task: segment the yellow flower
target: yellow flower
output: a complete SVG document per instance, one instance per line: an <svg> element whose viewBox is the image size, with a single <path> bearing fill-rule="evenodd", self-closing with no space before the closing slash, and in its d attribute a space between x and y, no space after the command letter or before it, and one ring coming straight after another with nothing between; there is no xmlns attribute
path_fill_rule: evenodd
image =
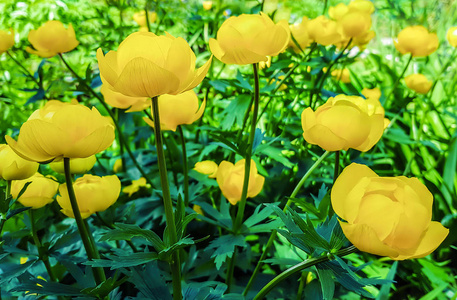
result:
<svg viewBox="0 0 457 300"><path fill-rule="evenodd" d="M267 61L263 61L259 62L259 69L261 70L267 68L269 68L271 65L271 56L267 56Z"/></svg>
<svg viewBox="0 0 457 300"><path fill-rule="evenodd" d="M361 97L357 96L338 95L329 99L325 104L317 108L315 112L309 107L304 110L302 114L302 127L304 131L303 135L306 141L311 144L317 145L328 151L334 151L345 150L352 148L364 152L369 150L378 142L382 135L384 128L384 110L379 101L375 99L369 99L365 100Z"/></svg>
<svg viewBox="0 0 457 300"><path fill-rule="evenodd" d="M122 163L122 159L120 158L118 159L114 162L113 168L113 172L116 173L118 173L122 171L122 167L123 167Z"/></svg>
<svg viewBox="0 0 457 300"><path fill-rule="evenodd" d="M205 108L206 102L204 99L199 109L198 104L198 98L196 93L192 90L176 95L162 95L158 98L159 114L160 116L161 130L165 131L166 130L176 131L177 125L191 124L201 117ZM144 119L152 128L154 125L153 121L145 117Z"/></svg>
<svg viewBox="0 0 457 300"><path fill-rule="evenodd" d="M192 89L202 81L208 70L211 62L211 58L200 68L195 70L196 56L185 40L181 38L176 38L167 33L165 36L158 36L149 32L137 32L128 36L119 46L117 51L111 51L104 55L101 49L96 50L102 82L110 88L115 91L131 97L153 97L165 94L178 94Z"/></svg>
<svg viewBox="0 0 457 300"><path fill-rule="evenodd" d="M308 31L307 25L309 20L307 17L303 17L301 23L292 25L290 25L290 28L291 34L295 40L300 46L302 50L303 50L309 46L312 41L311 40L309 36ZM300 50L295 43L291 38L289 42L289 47L293 47L291 48L297 53L301 52L300 51Z"/></svg>
<svg viewBox="0 0 457 300"><path fill-rule="evenodd" d="M329 7L328 13L331 19L338 20L340 20L349 10L348 6L347 5L343 3L340 3L335 6L333 6Z"/></svg>
<svg viewBox="0 0 457 300"><path fill-rule="evenodd" d="M82 218L86 218L94 213L103 211L115 203L120 193L121 187L120 181L116 175L106 176L102 177L85 174L84 176L77 179L73 184L76 198ZM57 201L61 207L61 212L69 217L74 218L74 216L69 198L66 184L61 184L59 187L59 196L57 196Z"/></svg>
<svg viewBox="0 0 457 300"><path fill-rule="evenodd" d="M210 10L212 7L213 2L211 1L204 1L203 0L202 5L205 10Z"/></svg>
<svg viewBox="0 0 457 300"><path fill-rule="evenodd" d="M265 14L261 12L260 15L245 14L230 17L222 24L217 33L217 39L210 38L209 43L211 51L221 62L228 64L236 64L241 65L257 63L261 61L267 61L267 56L275 56L284 51L289 43L290 34L289 27L286 20L281 20L276 24Z"/></svg>
<svg viewBox="0 0 457 300"><path fill-rule="evenodd" d="M53 197L56 195L59 183L53 179L44 176L36 172L32 177L26 179L20 180L13 180L11 187L11 194L15 199L19 194L22 189L27 182L31 182L24 193L18 199L19 202L25 206L33 207L31 208L36 209L40 208L53 201Z"/></svg>
<svg viewBox="0 0 457 300"><path fill-rule="evenodd" d="M194 167L195 168L193 169L202 174L208 175L209 178L216 178L217 174L218 166L215 162L207 160L208 161L205 161L197 162Z"/></svg>
<svg viewBox="0 0 457 300"><path fill-rule="evenodd" d="M431 221L433 196L423 184L416 178L408 178L403 176L393 177L380 177L366 166L354 163L345 168L334 184L331 193L331 200L333 208L337 215L345 221L340 221L343 231L347 238L359 249L366 252L382 256L387 256L395 260L400 260L424 257L436 249L446 237L449 231L438 222Z"/></svg>
<svg viewBox="0 0 457 300"><path fill-rule="evenodd" d="M29 47L25 48L27 52L38 55L45 58L54 56L60 53L69 52L79 45L79 43L76 39L74 29L70 23L67 30L60 21L55 20L47 22L36 30L31 30L28 36L28 40L36 50Z"/></svg>
<svg viewBox="0 0 457 300"><path fill-rule="evenodd" d="M457 27L451 27L447 32L446 37L449 43L452 47L457 47ZM0 51L1 53L1 48Z"/></svg>
<svg viewBox="0 0 457 300"><path fill-rule="evenodd" d="M368 32L371 26L371 18L370 14L357 10L351 10L340 18L338 22L342 29L343 33L346 38L355 38L363 36Z"/></svg>
<svg viewBox="0 0 457 300"><path fill-rule="evenodd" d="M30 177L37 172L39 165L38 163L26 160L19 156L13 151L9 145L4 144L0 144L0 179L7 180L16 180L25 179Z"/></svg>
<svg viewBox="0 0 457 300"><path fill-rule="evenodd" d="M364 88L360 93L368 99L370 98L371 99L379 100L381 96L381 90L378 88L376 87L372 89Z"/></svg>
<svg viewBox="0 0 457 300"><path fill-rule="evenodd" d="M404 78L407 87L416 92L422 94L427 94L433 84L433 82L428 80L427 77L422 74L411 74Z"/></svg>
<svg viewBox="0 0 457 300"><path fill-rule="evenodd" d="M243 159L234 164L227 161L222 161L218 167L216 180L223 194L232 205L236 205L237 202L241 200L241 197L243 186L245 170L245 159ZM263 187L265 178L257 173L256 163L252 159L249 177L249 182L247 196L251 198L259 194Z"/></svg>
<svg viewBox="0 0 457 300"><path fill-rule="evenodd" d="M133 112L145 110L147 108L151 105L151 100L147 97L133 97L127 96L112 90L106 85L102 83L101 92L104 97L105 102L114 107L124 109L130 108L125 112Z"/></svg>
<svg viewBox="0 0 457 300"><path fill-rule="evenodd" d="M332 44L337 45L342 39L341 33L339 32L339 28L338 23L334 21L329 19L324 16L320 16L316 18L308 21L307 26L310 40L322 45L327 46Z"/></svg>
<svg viewBox="0 0 457 300"><path fill-rule="evenodd" d="M94 166L96 162L96 158L95 155L93 155L86 158L76 158L70 159L70 173L73 174L83 174L90 170ZM50 165L51 169L58 173L64 174L64 166L63 159L57 159L50 163Z"/></svg>
<svg viewBox="0 0 457 300"><path fill-rule="evenodd" d="M338 81L340 81L344 83L349 83L351 82L350 77L350 73L348 69L346 68L342 69L336 69L331 72L331 75Z"/></svg>
<svg viewBox="0 0 457 300"><path fill-rule="evenodd" d="M143 10L134 14L133 17L134 21L141 27L146 27L147 29L147 24L146 15L144 10ZM154 11L149 11L148 14L149 21L150 23L154 23L156 21L157 17L157 13Z"/></svg>
<svg viewBox="0 0 457 300"><path fill-rule="evenodd" d="M0 54L4 53L5 52L11 48L14 44L14 34L13 30L10 29L9 33L5 31L1 30L0 31Z"/></svg>
<svg viewBox="0 0 457 300"><path fill-rule="evenodd" d="M397 50L402 54L411 53L413 57L424 57L429 55L436 51L439 45L438 36L434 33L429 33L425 27L418 25L420 26L410 26L405 28L398 34L397 41L394 41L394 44Z"/></svg>
<svg viewBox="0 0 457 300"><path fill-rule="evenodd" d="M374 4L371 1L367 0L352 0L348 5L349 10L358 10L364 12L368 14L372 14L375 10Z"/></svg>
<svg viewBox="0 0 457 300"><path fill-rule="evenodd" d="M66 103L55 100L51 100L42 108L35 111L21 127L17 142L9 136L5 137L7 142L18 155L29 160L39 162L49 162L57 158L67 157L68 158L85 158L91 156L104 150L110 146L114 140L114 127L109 119L101 115L95 107L91 109L80 104Z"/></svg>
<svg viewBox="0 0 457 300"><path fill-rule="evenodd" d="M142 177L137 180L133 180L131 185L127 186L122 189L122 192L127 194L130 196L140 190L141 187L146 187L150 186L147 183L146 179L143 177Z"/></svg>

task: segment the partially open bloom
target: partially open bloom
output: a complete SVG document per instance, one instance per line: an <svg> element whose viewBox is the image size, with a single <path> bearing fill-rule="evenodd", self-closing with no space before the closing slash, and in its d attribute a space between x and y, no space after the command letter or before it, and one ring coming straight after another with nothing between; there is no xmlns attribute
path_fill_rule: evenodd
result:
<svg viewBox="0 0 457 300"><path fill-rule="evenodd" d="M56 180L42 175L38 173L36 173L29 178L21 180L13 180L11 187L11 193L14 198L18 197L19 194L27 182L32 182L28 186L26 190L18 199L19 202L25 206L31 207L34 209L40 208L53 201L54 196L56 195L59 184Z"/></svg>
<svg viewBox="0 0 457 300"><path fill-rule="evenodd" d="M457 47L457 27L450 27L447 32L446 37L449 43L452 47Z"/></svg>
<svg viewBox="0 0 457 300"><path fill-rule="evenodd" d="M94 166L96 162L96 159L95 155L93 155L86 158L74 158L70 159L70 173L73 174L84 174L88 172ZM64 164L63 159L57 159L50 163L50 165L51 169L58 173L64 174Z"/></svg>
<svg viewBox="0 0 457 300"><path fill-rule="evenodd" d="M116 202L120 193L121 187L120 179L115 175L100 177L87 174L82 177L78 178L73 184L75 195L82 218L86 218L94 213L104 211ZM57 196L57 200L62 209L61 210L66 216L74 218L74 217L68 193L66 184L61 184L59 187L59 196Z"/></svg>
<svg viewBox="0 0 457 300"><path fill-rule="evenodd" d="M144 10L141 11L137 12L133 15L133 17L134 21L141 27L147 27L147 22L146 15ZM148 14L148 18L150 23L154 23L156 21L157 17L157 13L154 11L149 11Z"/></svg>
<svg viewBox="0 0 457 300"><path fill-rule="evenodd" d="M122 109L129 109L125 112L133 112L145 110L147 108L151 105L151 100L147 97L133 97L127 96L110 89L107 85L103 84L101 88L101 92L104 97L106 103L114 107Z"/></svg>
<svg viewBox="0 0 457 300"><path fill-rule="evenodd" d="M340 18L339 23L342 29L343 33L346 38L355 38L360 37L366 34L370 30L371 24L371 18L370 14L357 10L349 10L349 12L345 14Z"/></svg>
<svg viewBox="0 0 457 300"><path fill-rule="evenodd" d="M316 18L308 21L307 26L310 40L322 45L327 46L333 44L338 44L342 40L342 36L339 31L339 27L336 21L330 20L324 16L320 16Z"/></svg>
<svg viewBox="0 0 457 300"><path fill-rule="evenodd" d="M384 128L384 110L379 101L371 98L365 100L361 97L357 96L338 95L335 97L329 98L327 102L314 111L309 107L304 110L302 114L302 127L304 131L303 136L308 143L317 145L328 151L334 151L345 150L352 148L364 152L369 150L378 142L382 135Z"/></svg>
<svg viewBox="0 0 457 300"><path fill-rule="evenodd" d="M332 77L333 77L338 81L340 81L344 83L349 83L351 82L350 77L350 73L348 69L346 68L342 69L336 69L331 72Z"/></svg>
<svg viewBox="0 0 457 300"><path fill-rule="evenodd" d="M101 115L95 107L91 109L83 105L72 103L66 103L55 100L51 100L42 108L35 111L21 127L17 142L9 136L5 137L7 142L18 155L28 160L45 163L49 162L57 158L85 158L91 156L104 150L110 146L114 140L115 135L113 126L110 119Z"/></svg>
<svg viewBox="0 0 457 300"><path fill-rule="evenodd" d="M431 253L441 244L450 231L437 222L431 221L433 196L427 188L416 178L408 178L404 176L392 177L380 177L365 165L353 163L344 169L336 181L331 192L331 200L334 212L345 221L340 220L340 224L346 237L360 250L377 255L387 256L395 260L400 260L423 257Z"/></svg>
<svg viewBox="0 0 457 300"><path fill-rule="evenodd" d="M132 184L123 188L122 191L122 192L127 194L130 196L139 191L141 187L146 187L150 186L147 183L146 179L143 177L142 177L137 180L132 180Z"/></svg>
<svg viewBox="0 0 457 300"><path fill-rule="evenodd" d="M286 20L282 20L275 24L264 12L259 15L251 15L245 14L238 16L233 16L228 19L222 24L217 33L217 39L209 39L209 45L212 53L222 62L228 64L236 64L241 65L257 63L261 61L266 61L268 56L275 56L284 51L288 45L290 36L289 27Z"/></svg>
<svg viewBox="0 0 457 300"><path fill-rule="evenodd" d="M153 97L165 94L171 94L175 95L192 89L202 81L208 70L211 62L211 58L199 69L195 69L196 56L186 41L181 37L176 38L167 33L165 36L158 36L149 32L137 32L128 36L119 46L117 51L111 51L104 55L101 49L96 50L102 82L109 88L115 91L131 97Z"/></svg>
<svg viewBox="0 0 457 300"><path fill-rule="evenodd" d="M409 88L417 92L417 93L424 94L428 93L433 84L433 82L428 80L426 76L422 74L412 74L404 78L407 87Z"/></svg>
<svg viewBox="0 0 457 300"><path fill-rule="evenodd" d="M241 200L245 171L245 159L243 159L234 164L227 161L222 161L218 167L216 180L223 194L232 205L234 205ZM247 197L254 197L258 195L262 189L264 184L265 178L257 173L256 163L251 159L251 164Z"/></svg>
<svg viewBox="0 0 457 300"><path fill-rule="evenodd" d="M30 177L37 172L39 165L38 163L27 160L19 156L11 149L9 145L4 144L0 144L0 179L7 180L16 180L25 179Z"/></svg>
<svg viewBox="0 0 457 300"><path fill-rule="evenodd" d="M434 33L429 33L427 29L423 26L420 25L416 26L410 26L405 28L398 34L397 41L394 41L394 45L399 52L403 54L411 53L412 57L424 57L429 55L436 51L439 45L438 36Z"/></svg>
<svg viewBox="0 0 457 300"><path fill-rule="evenodd" d="M158 98L159 113L161 126L161 130L167 130L176 131L177 126L187 124L191 124L200 118L204 112L206 101L203 101L199 108L198 103L198 98L196 93L192 90L176 95L163 95ZM154 122L148 118L143 119L153 128Z"/></svg>
<svg viewBox="0 0 457 300"><path fill-rule="evenodd" d="M34 48L27 47L26 51L30 53L38 55L45 58L54 56L60 53L68 52L74 49L79 43L76 39L74 29L70 23L67 30L60 21L55 20L47 22L36 30L31 30L27 38Z"/></svg>
<svg viewBox="0 0 457 300"><path fill-rule="evenodd" d="M348 5L349 10L353 9L361 11L366 13L371 14L375 11L374 3L368 0L352 0Z"/></svg>
<svg viewBox="0 0 457 300"><path fill-rule="evenodd" d="M309 46L312 41L311 40L308 33L307 23L309 21L307 17L303 17L301 23L297 24L290 25L290 28L291 34L302 50L303 50ZM300 51L300 50L293 40L292 37L289 42L289 47L293 47L291 48L297 53L301 52Z"/></svg>
<svg viewBox="0 0 457 300"><path fill-rule="evenodd" d="M0 54L4 53L5 52L11 48L14 44L14 33L11 29L8 34L8 32L1 30L0 31Z"/></svg>
<svg viewBox="0 0 457 300"><path fill-rule="evenodd" d="M218 166L215 162L207 160L205 161L197 162L195 165L194 170L202 174L208 175L209 178L216 178L217 174Z"/></svg>
<svg viewBox="0 0 457 300"><path fill-rule="evenodd" d="M210 10L212 7L213 2L211 1L204 1L203 0L202 5L205 10Z"/></svg>

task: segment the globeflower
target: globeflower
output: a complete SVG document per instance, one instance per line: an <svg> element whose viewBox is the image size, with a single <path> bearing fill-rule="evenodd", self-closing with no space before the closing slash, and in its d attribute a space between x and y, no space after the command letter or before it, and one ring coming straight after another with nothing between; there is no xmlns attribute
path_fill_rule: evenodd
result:
<svg viewBox="0 0 457 300"><path fill-rule="evenodd" d="M457 27L450 27L447 32L446 37L449 43L452 47L457 47Z"/></svg>
<svg viewBox="0 0 457 300"><path fill-rule="evenodd" d="M360 250L366 252L382 256L387 256L394 260L400 260L424 257L432 252L441 244L450 231L442 226L439 222L431 221L433 196L427 188L416 178L408 178L404 176L392 177L380 177L365 165L353 163L345 168L336 181L331 192L331 201L334 211L343 220L339 220L344 233L351 243Z"/></svg>
<svg viewBox="0 0 457 300"><path fill-rule="evenodd" d="M9 33L5 31L1 30L0 31L0 54L1 54L9 50L14 44L14 34L13 30L10 30Z"/></svg>
<svg viewBox="0 0 457 300"><path fill-rule="evenodd" d="M364 152L369 150L378 142L382 135L384 128L384 110L379 101L371 98L365 100L361 97L357 96L338 95L328 99L326 103L319 107L314 111L309 107L304 110L302 114L302 127L304 131L303 136L306 141L311 144L317 145L328 151L334 151L345 150L352 148Z"/></svg>
<svg viewBox="0 0 457 300"><path fill-rule="evenodd" d="M307 17L303 17L301 23L292 25L290 25L290 28L291 34L302 50L306 48L310 45L311 41L310 37L309 37L307 25L308 21L309 21ZM300 51L300 50L293 40L292 41L292 37L289 42L289 47L293 47L291 48L297 53L301 52Z"/></svg>
<svg viewBox="0 0 457 300"><path fill-rule="evenodd" d="M194 170L202 174L208 175L209 178L216 178L217 176L218 165L215 162L207 160L205 161L197 162L194 167Z"/></svg>
<svg viewBox="0 0 457 300"><path fill-rule="evenodd" d="M327 46L332 44L336 45L342 40L342 36L340 32L339 33L339 28L338 23L334 21L329 19L324 16L320 16L316 18L308 21L307 26L310 40L322 45Z"/></svg>
<svg viewBox="0 0 457 300"><path fill-rule="evenodd" d="M433 84L433 82L428 80L426 76L422 74L411 74L404 78L407 87L416 92L422 94L426 94L431 88Z"/></svg>
<svg viewBox="0 0 457 300"><path fill-rule="evenodd" d="M117 51L109 51L105 56L100 47L97 51L97 56L102 82L110 89L131 97L153 97L165 94L171 94L175 95L192 89L202 81L208 70L211 62L211 58L201 67L195 71L196 56L185 40L180 37L176 38L168 33L164 36L159 36L149 32L137 32L128 36L119 46Z"/></svg>
<svg viewBox="0 0 457 300"><path fill-rule="evenodd" d="M27 182L31 182L28 186L25 191L17 200L25 206L31 207L34 209L40 208L53 201L54 196L56 195L59 184L54 178L46 177L39 173L35 173L34 175L29 178L21 180L13 180L11 187L11 194L13 198L17 198L20 192L23 188Z"/></svg>
<svg viewBox="0 0 457 300"><path fill-rule="evenodd" d="M397 41L394 41L394 45L399 52L403 54L411 53L412 57L424 57L429 55L436 51L439 45L438 36L434 33L429 33L425 27L419 25L417 26L410 26L405 28L398 34Z"/></svg>
<svg viewBox="0 0 457 300"><path fill-rule="evenodd" d="M110 119L101 115L95 107L91 109L83 105L75 103L66 103L55 100L47 101L44 107L33 112L29 118L21 127L17 141L8 136L5 137L8 144L18 155L28 160L43 163L47 163L52 161L57 158L85 158L91 156L104 150L110 146L114 140L115 135L113 126Z"/></svg>
<svg viewBox="0 0 457 300"><path fill-rule="evenodd" d="M77 179L73 184L76 199L82 218L86 218L94 213L104 211L116 202L120 193L121 185L119 178L115 175L101 177L87 174ZM59 196L57 196L57 201L61 207L61 212L69 217L74 218L74 216L69 197L66 183L59 185Z"/></svg>
<svg viewBox="0 0 457 300"><path fill-rule="evenodd" d="M0 179L7 180L17 180L29 178L37 172L39 165L38 163L27 160L19 156L13 151L9 145L4 144L0 144Z"/></svg>
<svg viewBox="0 0 457 300"><path fill-rule="evenodd" d="M123 109L127 109L126 112L133 112L145 110L147 108L151 105L151 100L147 97L132 97L124 95L115 91L111 89L103 83L100 91L104 97L105 102L113 107Z"/></svg>
<svg viewBox="0 0 457 300"><path fill-rule="evenodd" d="M76 39L74 29L70 23L67 30L60 21L55 20L47 22L36 30L31 30L28 36L28 40L36 50L29 47L25 48L27 52L46 58L54 56L60 53L68 52L74 49L79 43Z"/></svg>
<svg viewBox="0 0 457 300"><path fill-rule="evenodd" d="M222 24L217 33L217 39L209 39L209 45L212 53L221 61L226 64L236 64L241 65L257 63L261 61L266 61L268 56L275 56L284 51L289 43L290 35L289 27L286 20L281 20L276 24L265 14L261 12L260 15L255 15L243 14L239 16L233 16L229 18Z"/></svg>

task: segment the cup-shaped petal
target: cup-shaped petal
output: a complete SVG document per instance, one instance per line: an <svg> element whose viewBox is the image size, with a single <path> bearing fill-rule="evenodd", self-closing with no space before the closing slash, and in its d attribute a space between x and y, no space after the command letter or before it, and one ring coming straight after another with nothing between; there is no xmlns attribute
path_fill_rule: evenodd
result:
<svg viewBox="0 0 457 300"><path fill-rule="evenodd" d="M405 28L398 34L397 41L394 41L394 45L399 52L403 54L411 53L412 57L424 57L429 55L436 51L439 45L438 36L434 33L429 33L425 27L418 25L420 26L410 26Z"/></svg>
<svg viewBox="0 0 457 300"><path fill-rule="evenodd" d="M36 30L31 30L28 36L28 40L35 49L27 48L26 50L31 53L36 54L42 57L51 57L60 53L68 52L74 49L79 43L76 39L75 32L71 24L66 29L60 21L54 20L47 22Z"/></svg>
<svg viewBox="0 0 457 300"><path fill-rule="evenodd" d="M11 48L14 44L14 32L11 30L8 32L1 30L0 31L0 54L4 53L5 52Z"/></svg>
<svg viewBox="0 0 457 300"><path fill-rule="evenodd" d="M38 170L39 164L35 162L27 160L19 156L13 151L9 145L4 144L0 144L0 179L7 180L19 180L28 178L35 174Z"/></svg>
<svg viewBox="0 0 457 300"><path fill-rule="evenodd" d="M427 94L428 92L431 88L433 84L433 82L429 80L428 80L426 76L422 74L411 74L404 78L407 87L416 92L422 94Z"/></svg>

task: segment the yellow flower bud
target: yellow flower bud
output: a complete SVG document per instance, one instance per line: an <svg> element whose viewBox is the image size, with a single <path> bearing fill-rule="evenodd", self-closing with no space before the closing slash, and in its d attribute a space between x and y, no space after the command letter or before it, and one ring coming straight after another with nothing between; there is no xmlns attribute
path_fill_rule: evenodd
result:
<svg viewBox="0 0 457 300"><path fill-rule="evenodd" d="M368 99L372 99L379 100L381 96L381 90L378 88L376 87L372 89L364 88L360 93Z"/></svg>
<svg viewBox="0 0 457 300"><path fill-rule="evenodd" d="M409 88L420 94L425 94L429 91L433 84L433 82L428 80L427 77L422 74L412 74L404 78L407 87Z"/></svg>
<svg viewBox="0 0 457 300"><path fill-rule="evenodd" d="M348 69L346 68L344 69L336 69L331 72L331 75L338 81L340 81L344 83L349 83L351 82L350 77L350 73Z"/></svg>
<svg viewBox="0 0 457 300"><path fill-rule="evenodd" d="M82 218L86 218L96 212L100 212L105 210L115 203L120 193L121 187L120 181L116 175L106 176L102 177L85 174L84 176L77 179L73 184L75 195ZM71 206L66 184L61 184L59 187L59 196L57 196L57 201L61 207L61 212L69 217L74 218L74 215Z"/></svg>
<svg viewBox="0 0 457 300"><path fill-rule="evenodd" d="M375 10L374 4L371 1L367 0L352 0L348 5L349 10L358 10L368 14L372 14Z"/></svg>
<svg viewBox="0 0 457 300"><path fill-rule="evenodd" d="M232 205L234 205L241 200L245 171L245 159L243 159L234 164L227 161L222 161L218 168L216 180L223 194ZM257 196L263 188L265 178L257 173L256 163L252 159L249 177L249 182L247 196L251 198Z"/></svg>
<svg viewBox="0 0 457 300"><path fill-rule="evenodd" d="M127 186L122 189L122 192L127 194L130 196L140 190L141 187L146 187L150 186L147 183L146 179L143 177L142 177L137 180L133 180L131 185Z"/></svg>
<svg viewBox="0 0 457 300"><path fill-rule="evenodd" d="M70 159L70 173L73 174L84 174L88 172L94 166L96 162L96 158L95 155L93 155L86 158L74 158ZM50 165L51 169L58 173L64 174L64 165L62 157L61 159L57 159L50 163Z"/></svg>
<svg viewBox="0 0 457 300"><path fill-rule="evenodd" d="M303 136L308 143L317 145L328 151L334 151L345 150L352 148L364 152L369 150L378 142L382 135L384 128L384 110L379 101L375 99L364 99L358 96L337 95L336 97L329 98L327 102L315 111L308 107L302 112L302 127L304 131Z"/></svg>
<svg viewBox="0 0 457 300"><path fill-rule="evenodd" d="M202 5L205 11L206 10L210 10L212 7L213 2L211 1L204 1L203 0Z"/></svg>
<svg viewBox="0 0 457 300"><path fill-rule="evenodd" d="M434 33L429 33L425 27L418 25L420 26L410 26L405 28L398 34L397 41L394 41L394 44L397 50L402 54L411 53L413 57L424 57L429 55L436 51L439 45L438 36Z"/></svg>
<svg viewBox="0 0 457 300"><path fill-rule="evenodd" d="M146 27L147 29L147 22L146 15L144 10L143 10L134 14L133 17L134 21L141 27ZM149 21L150 23L154 23L156 21L157 17L157 13L154 11L149 11L148 14Z"/></svg>
<svg viewBox="0 0 457 300"><path fill-rule="evenodd" d="M85 158L91 156L104 150L110 146L114 140L114 127L109 119L101 115L95 107L91 109L83 105L72 103L66 103L55 100L51 100L41 109L36 110L21 127L17 142L9 136L5 137L7 142L16 153L22 157L32 161L41 162L49 162L57 158L67 157L68 158Z"/></svg>
<svg viewBox="0 0 457 300"><path fill-rule="evenodd" d="M200 68L195 71L195 54L185 40L181 38L176 38L167 33L165 36L158 36L149 32L137 32L128 36L119 46L117 51L111 51L104 55L100 47L97 51L97 57L102 81L109 88L115 91L131 97L153 97L165 94L171 94L175 95L192 89L202 81L208 70L211 62L211 58Z"/></svg>
<svg viewBox="0 0 457 300"><path fill-rule="evenodd" d="M122 109L130 108L125 112L133 112L145 110L147 108L151 105L151 100L147 97L133 97L127 96L112 90L106 85L102 83L101 92L104 97L105 102L114 107Z"/></svg>
<svg viewBox="0 0 457 300"><path fill-rule="evenodd" d="M177 125L191 124L201 117L205 108L206 102L204 99L199 109L198 104L198 98L196 93L192 90L176 95L161 95L158 100L159 112L161 126L161 130L165 131L166 130L176 131ZM144 119L146 123L152 127L154 127L153 121L145 117Z"/></svg>
<svg viewBox="0 0 457 300"><path fill-rule="evenodd" d="M334 21L329 19L324 16L320 16L316 18L308 21L307 26L308 30L309 38L319 44L326 46L333 44L335 45L339 43L342 39L341 32L340 34L338 24Z"/></svg>
<svg viewBox="0 0 457 300"><path fill-rule="evenodd" d="M45 58L54 56L60 53L69 52L79 45L79 43L76 39L74 29L70 23L67 30L60 21L55 20L47 22L36 30L31 30L27 38L34 48L27 47L25 51Z"/></svg>
<svg viewBox="0 0 457 300"><path fill-rule="evenodd" d="M0 144L0 179L7 180L16 180L25 179L30 177L37 172L39 165L38 163L27 160L19 156L13 151L9 145L4 144Z"/></svg>
<svg viewBox="0 0 457 300"><path fill-rule="evenodd" d="M340 20L349 10L349 9L347 5L343 3L340 3L335 6L333 6L329 7L329 9L328 13L330 17L331 18L335 20Z"/></svg>
<svg viewBox="0 0 457 300"><path fill-rule="evenodd" d="M26 190L18 199L19 202L25 206L33 207L31 208L36 209L40 208L53 201L53 197L56 195L59 183L53 179L44 176L36 172L32 177L26 179L20 180L13 180L11 187L11 193L14 198L18 197L19 193L27 182L32 182L28 186Z"/></svg>
<svg viewBox="0 0 457 300"><path fill-rule="evenodd" d="M116 160L113 166L113 171L114 173L118 173L122 171L122 159L120 158Z"/></svg>
<svg viewBox="0 0 457 300"><path fill-rule="evenodd" d="M222 62L228 64L236 64L241 65L257 63L261 61L267 61L267 56L275 56L284 51L288 45L290 36L289 27L286 20L281 20L276 24L265 14L261 12L260 15L251 15L245 14L228 18L221 26L217 33L217 39L209 39L209 45L212 53Z"/></svg>
<svg viewBox="0 0 457 300"><path fill-rule="evenodd" d="M4 53L5 52L11 48L14 44L14 34L13 30L10 29L9 33L5 31L1 30L0 31L0 54Z"/></svg>
<svg viewBox="0 0 457 300"><path fill-rule="evenodd" d="M403 176L393 177L380 177L365 165L353 163L344 169L336 181L331 192L331 200L334 211L342 220L340 224L345 235L356 247L362 251L382 256L387 256L394 260L400 260L424 257L432 252L441 244L450 231L437 222L431 221L432 213L433 196L427 188L416 178L408 178Z"/></svg>
<svg viewBox="0 0 457 300"><path fill-rule="evenodd" d="M209 178L216 178L217 174L218 166L215 162L207 160L208 161L204 161L198 162L195 164L194 170L202 174L208 175Z"/></svg>
<svg viewBox="0 0 457 300"><path fill-rule="evenodd" d="M457 47L457 27L451 27L447 32L446 37L449 43L452 47Z"/></svg>
<svg viewBox="0 0 457 300"><path fill-rule="evenodd" d="M290 25L290 28L291 34L295 40L300 46L302 50L303 50L309 46L312 41L311 40L309 36L308 31L307 25L309 20L307 17L303 17L301 23L292 25ZM289 47L293 47L291 48L297 53L301 52L300 51L300 50L295 43L291 38L289 42Z"/></svg>

